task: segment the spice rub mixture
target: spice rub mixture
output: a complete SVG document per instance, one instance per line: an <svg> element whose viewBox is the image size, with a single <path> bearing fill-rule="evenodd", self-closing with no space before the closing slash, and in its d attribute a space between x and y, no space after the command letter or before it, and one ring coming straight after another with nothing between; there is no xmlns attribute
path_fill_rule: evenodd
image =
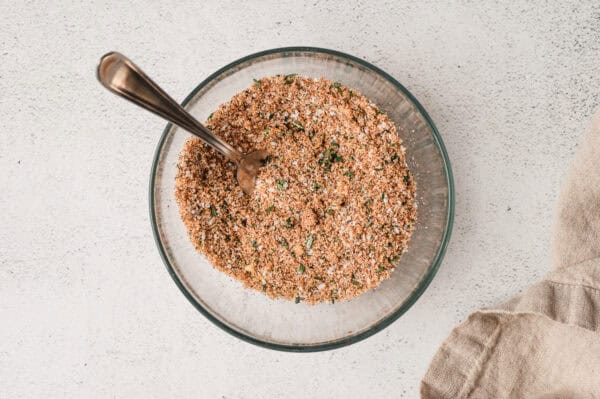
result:
<svg viewBox="0 0 600 399"><path fill-rule="evenodd" d="M405 162L405 150L394 125L385 113L358 92L330 80L287 75L263 78L219 107L205 123L213 132L245 153L258 149L266 149L270 155L259 172L254 193L244 195L235 178L235 165L196 138L189 138L180 154L175 195L190 238L196 249L206 256L214 267L243 282L245 286L264 292L271 297L314 303L349 299L379 285L382 280L389 278L400 256L406 250L416 220L415 182Z"/></svg>

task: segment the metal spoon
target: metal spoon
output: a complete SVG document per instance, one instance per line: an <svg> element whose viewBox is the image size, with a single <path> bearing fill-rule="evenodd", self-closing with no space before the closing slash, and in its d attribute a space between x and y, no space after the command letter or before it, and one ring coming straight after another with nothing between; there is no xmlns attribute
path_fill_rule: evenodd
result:
<svg viewBox="0 0 600 399"><path fill-rule="evenodd" d="M219 138L186 111L129 59L118 52L109 52L102 57L97 68L97 75L99 82L110 91L158 115L193 134L232 161L237 165L237 180L245 194L249 194L253 191L255 184L255 178L262 161L267 157L268 153L264 149L244 154Z"/></svg>

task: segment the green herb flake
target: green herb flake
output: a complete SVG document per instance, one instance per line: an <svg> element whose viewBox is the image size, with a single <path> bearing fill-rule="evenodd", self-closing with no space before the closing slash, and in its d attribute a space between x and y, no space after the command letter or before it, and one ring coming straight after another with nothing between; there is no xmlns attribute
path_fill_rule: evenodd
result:
<svg viewBox="0 0 600 399"><path fill-rule="evenodd" d="M378 114L382 114L385 115L386 113L386 112L380 109L377 109L376 113Z"/></svg>
<svg viewBox="0 0 600 399"><path fill-rule="evenodd" d="M297 272L301 274L303 274L305 271L305 266L302 264L300 264L297 269Z"/></svg>
<svg viewBox="0 0 600 399"><path fill-rule="evenodd" d="M306 241L306 246L307 250L310 250L312 247L314 240L314 236L313 234L309 234Z"/></svg>
<svg viewBox="0 0 600 399"><path fill-rule="evenodd" d="M390 162L394 162L395 160L399 159L399 157L397 153L393 153L390 159Z"/></svg>
<svg viewBox="0 0 600 399"><path fill-rule="evenodd" d="M262 166L265 166L271 162L272 158L272 156L270 155L268 155L260 161Z"/></svg>
<svg viewBox="0 0 600 399"><path fill-rule="evenodd" d="M375 171L381 171L385 168L381 167L377 167L379 168L375 168Z"/></svg>
<svg viewBox="0 0 600 399"><path fill-rule="evenodd" d="M331 160L327 154L327 150L326 152L325 155L319 162L323 168L327 171L329 171L331 168Z"/></svg>
<svg viewBox="0 0 600 399"><path fill-rule="evenodd" d="M292 73L292 74L285 75L284 79L284 83L287 84L291 84L293 81L294 77L298 76L297 75L296 73Z"/></svg>
<svg viewBox="0 0 600 399"><path fill-rule="evenodd" d="M366 209L366 213L369 214L371 213L370 205L372 201L369 197L364 203Z"/></svg>
<svg viewBox="0 0 600 399"><path fill-rule="evenodd" d="M214 207L216 206L210 205L210 212L211 216L216 217L214 216L218 216L217 209Z"/></svg>
<svg viewBox="0 0 600 399"><path fill-rule="evenodd" d="M333 215L335 211L333 209L329 208L326 212L327 214L332 215Z"/></svg>
<svg viewBox="0 0 600 399"><path fill-rule="evenodd" d="M338 148L340 147L339 143L335 142L331 142L330 145L333 147L338 147Z"/></svg>
<svg viewBox="0 0 600 399"><path fill-rule="evenodd" d="M275 208L274 205L269 205L271 206L267 207L266 211L267 215L271 213L274 209Z"/></svg>
<svg viewBox="0 0 600 399"><path fill-rule="evenodd" d="M296 296L295 301L296 304L300 303L301 299L302 301L302 296L301 298L298 294L298 296Z"/></svg>
<svg viewBox="0 0 600 399"><path fill-rule="evenodd" d="M293 227L293 223L291 217L288 217L286 220L286 228L291 228Z"/></svg>
<svg viewBox="0 0 600 399"><path fill-rule="evenodd" d="M298 129L302 131L306 130L305 129L304 126L300 123L296 121L292 121L292 125Z"/></svg>
<svg viewBox="0 0 600 399"><path fill-rule="evenodd" d="M287 241L283 238L279 240L278 243L283 246L283 247L287 249L288 247L289 249L289 245Z"/></svg>
<svg viewBox="0 0 600 399"><path fill-rule="evenodd" d="M369 219L369 220L366 225L366 227L369 227L373 225L373 221Z"/></svg>
<svg viewBox="0 0 600 399"><path fill-rule="evenodd" d="M258 244L254 239L253 241L252 239L251 244L254 249L257 249L258 248Z"/></svg>
<svg viewBox="0 0 600 399"><path fill-rule="evenodd" d="M288 181L285 179L277 179L276 182L276 187L281 191L283 191L287 189L288 185Z"/></svg>
<svg viewBox="0 0 600 399"><path fill-rule="evenodd" d="M269 135L270 131L270 130L269 128L265 128L263 131L264 135Z"/></svg>
<svg viewBox="0 0 600 399"><path fill-rule="evenodd" d="M208 120L212 119L212 118L214 114L215 113L210 113L207 119Z"/></svg>
<svg viewBox="0 0 600 399"><path fill-rule="evenodd" d="M410 177L408 173L403 176L403 180L405 184L408 184L410 180Z"/></svg>
<svg viewBox="0 0 600 399"><path fill-rule="evenodd" d="M384 271L385 269L383 265L379 265L377 271L377 273L380 273Z"/></svg>
<svg viewBox="0 0 600 399"><path fill-rule="evenodd" d="M339 155L338 155L337 151L333 149L326 149L323 154L322 157L319 162L325 169L328 172L331 168L332 163L337 162L342 162L345 160Z"/></svg>
<svg viewBox="0 0 600 399"><path fill-rule="evenodd" d="M384 202L387 202L387 197L384 191L381 196L381 200Z"/></svg>
<svg viewBox="0 0 600 399"><path fill-rule="evenodd" d="M314 191L318 191L321 188L319 184L315 183L312 184L312 188Z"/></svg>
<svg viewBox="0 0 600 399"><path fill-rule="evenodd" d="M331 84L331 87L336 88L340 88L342 84L339 82L335 82Z"/></svg>
<svg viewBox="0 0 600 399"><path fill-rule="evenodd" d="M261 83L259 80L253 78L254 85L257 87L260 87Z"/></svg>
<svg viewBox="0 0 600 399"><path fill-rule="evenodd" d="M354 178L355 174L351 171L349 170L342 175L347 176L351 179Z"/></svg>

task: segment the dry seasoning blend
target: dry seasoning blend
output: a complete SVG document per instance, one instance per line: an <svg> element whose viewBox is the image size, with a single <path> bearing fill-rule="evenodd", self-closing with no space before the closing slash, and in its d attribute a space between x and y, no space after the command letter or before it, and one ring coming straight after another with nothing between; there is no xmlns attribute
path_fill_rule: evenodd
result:
<svg viewBox="0 0 600 399"><path fill-rule="evenodd" d="M405 150L393 124L373 103L359 93L336 82L290 75L256 79L252 87L236 95L212 114L206 123L214 133L244 152L264 148L270 153L259 173L255 190L250 196L243 194L235 179L235 165L195 138L189 138L180 154L175 195L190 238L197 249L207 257L214 267L243 282L245 286L264 292L270 296L314 303L352 298L376 286L390 275L401 253L405 252L416 220L415 183L405 161Z"/></svg>

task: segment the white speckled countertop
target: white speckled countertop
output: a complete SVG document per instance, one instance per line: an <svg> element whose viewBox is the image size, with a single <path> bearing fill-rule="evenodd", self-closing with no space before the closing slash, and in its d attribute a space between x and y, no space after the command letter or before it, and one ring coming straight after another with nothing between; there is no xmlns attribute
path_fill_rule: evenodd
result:
<svg viewBox="0 0 600 399"><path fill-rule="evenodd" d="M578 1L576 6L549 6L558 2L517 1L513 7L466 1L443 6L436 2L372 1L312 1L305 3L283 0L244 2L137 2L0 2L0 188L0 398L64 397L329 398L414 398L431 357L450 330L475 308L491 305L516 293L548 271L550 226L559 184L600 92L600 7L597 1ZM414 93L433 117L445 141L454 168L457 196L455 228L445 260L433 283L413 308L384 331L353 346L328 352L308 354L281 353L249 345L225 333L201 316L183 297L167 273L155 247L148 218L147 191L151 157L165 123L105 91L95 80L95 66L100 55L115 48L132 57L179 100L215 69L251 52L290 45L309 45L340 50L364 58L390 73Z"/></svg>

